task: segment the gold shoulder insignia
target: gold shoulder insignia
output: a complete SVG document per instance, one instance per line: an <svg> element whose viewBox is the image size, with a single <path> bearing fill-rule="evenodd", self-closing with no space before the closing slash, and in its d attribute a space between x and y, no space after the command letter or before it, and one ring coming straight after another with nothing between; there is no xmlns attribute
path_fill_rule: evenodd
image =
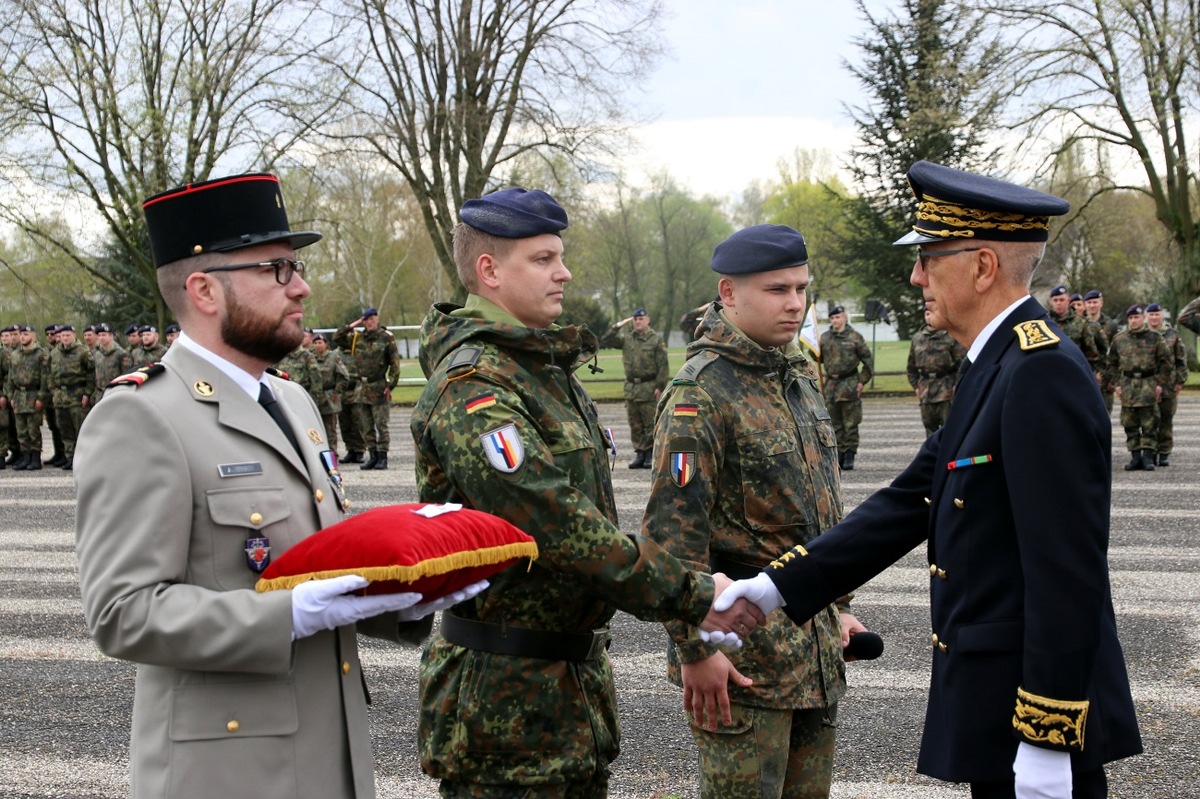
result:
<svg viewBox="0 0 1200 799"><path fill-rule="evenodd" d="M1060 339L1057 335L1053 333L1045 321L1041 319L1037 319L1020 323L1013 328L1018 337L1021 349L1027 351L1059 343Z"/></svg>
<svg viewBox="0 0 1200 799"><path fill-rule="evenodd" d="M165 372L166 368L163 364L155 362L144 366L137 369L132 372L119 376L110 381L108 385L110 387L122 385L131 385L138 387L153 377Z"/></svg>

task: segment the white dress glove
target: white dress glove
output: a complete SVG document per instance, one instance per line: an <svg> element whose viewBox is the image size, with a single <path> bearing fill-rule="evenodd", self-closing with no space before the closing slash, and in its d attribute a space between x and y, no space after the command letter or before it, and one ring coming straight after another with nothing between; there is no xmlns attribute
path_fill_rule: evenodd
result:
<svg viewBox="0 0 1200 799"><path fill-rule="evenodd" d="M1013 768L1015 777L1015 799L1072 799L1072 773L1070 753L1037 747L1022 741L1018 746Z"/></svg>
<svg viewBox="0 0 1200 799"><path fill-rule="evenodd" d="M732 632L712 631L707 631L701 628L698 632L702 641L729 648L737 649L742 647L743 642L737 633Z"/></svg>
<svg viewBox="0 0 1200 799"><path fill-rule="evenodd" d="M398 614L401 621L416 621L430 614L444 610L472 598L487 588L490 584L486 579L467 586L452 593L427 603L418 604L408 608L400 610Z"/></svg>
<svg viewBox="0 0 1200 799"><path fill-rule="evenodd" d="M422 595L418 593L396 593L365 596L348 595L369 585L368 579L355 575L346 575L333 578L306 581L292 589L292 640L310 636L320 631L332 629L387 612L408 610L421 601Z"/></svg>
<svg viewBox="0 0 1200 799"><path fill-rule="evenodd" d="M766 573L760 573L753 578L734 581L728 588L717 597L713 604L713 611L720 612L728 610L738 598L743 598L755 605L766 615L786 604L774 583Z"/></svg>

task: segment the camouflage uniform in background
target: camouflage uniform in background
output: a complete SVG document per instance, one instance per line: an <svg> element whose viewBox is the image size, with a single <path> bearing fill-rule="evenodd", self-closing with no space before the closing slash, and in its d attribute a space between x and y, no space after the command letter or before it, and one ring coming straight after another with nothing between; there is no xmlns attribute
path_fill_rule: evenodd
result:
<svg viewBox="0 0 1200 799"><path fill-rule="evenodd" d="M569 660L485 651L448 642L447 625L457 618L487 622L487 630L523 630L557 654L577 640L596 641L591 632L605 628L618 608L648 621L679 617L698 625L710 607L714 589L710 578L691 572L652 541L621 533L610 476L609 445L595 406L573 371L596 354L598 340L587 328L552 325L542 330L527 327L488 300L469 294L466 306L436 304L420 330L420 363L428 382L412 414L418 490L421 502L455 502L502 517L536 538L540 555L530 568L522 563L493 576L489 590L443 614L442 626L424 651L420 668L419 752L424 773L442 780L442 796L536 796L606 797L610 764L619 752L619 730L615 687L606 647L593 645L586 655Z"/></svg>
<svg viewBox="0 0 1200 799"><path fill-rule="evenodd" d="M275 367L286 374L289 380L303 387L313 399L318 406L322 404L324 392L322 378L313 353L302 345L279 361Z"/></svg>
<svg viewBox="0 0 1200 799"><path fill-rule="evenodd" d="M1159 407L1155 389L1159 386L1165 391L1171 380L1173 364L1162 336L1143 325L1135 330L1127 329L1117 334L1110 348L1106 380L1121 391L1121 423L1125 430L1128 450L1134 455L1126 470L1154 467L1159 421ZM1149 465L1144 464L1148 457Z"/></svg>
<svg viewBox="0 0 1200 799"><path fill-rule="evenodd" d="M133 371L132 360L128 352L113 341L107 350L99 343L93 352L93 357L95 376L95 386L92 397L93 405L101 399L106 388L112 380L121 375Z"/></svg>
<svg viewBox="0 0 1200 799"><path fill-rule="evenodd" d="M631 432L630 437L636 454L630 468L649 468L654 438L654 428L657 393L665 389L670 376L667 348L659 334L648 327L643 333L633 330L631 321L626 327L612 326L601 339L600 346L604 348L621 348L625 376L624 399Z"/></svg>
<svg viewBox="0 0 1200 799"><path fill-rule="evenodd" d="M49 354L49 374L48 387L52 394L54 409L63 444L64 468L71 470L78 432L84 416L82 398L86 396L89 400L94 389L95 369L91 351L81 342L76 340L69 346L58 345Z"/></svg>
<svg viewBox="0 0 1200 799"><path fill-rule="evenodd" d="M315 364L320 377L322 399L317 404L324 423L329 449L336 451L338 446L337 427L338 415L342 410L342 397L351 385L349 373L339 351L334 349L329 349L322 355L313 352Z"/></svg>
<svg viewBox="0 0 1200 799"><path fill-rule="evenodd" d="M862 403L857 389L860 384L865 385L872 379L872 355L863 337L848 324L841 332L827 331L820 336L820 356L825 375L824 396L835 429L840 464L845 465L848 458L852 464L859 445L859 429L862 419Z"/></svg>
<svg viewBox="0 0 1200 799"><path fill-rule="evenodd" d="M1103 371L1103 361L1107 351L1106 340L1100 325L1082 316L1069 311L1061 317L1052 310L1047 311L1050 319L1055 322L1067 337L1076 344L1083 353L1086 359L1096 372Z"/></svg>
<svg viewBox="0 0 1200 799"><path fill-rule="evenodd" d="M1098 328L1104 354L1104 367L1101 371L1101 378L1100 383L1102 395L1107 409L1111 415L1114 406L1115 384L1108 378L1108 361L1112 344L1120 329L1119 321L1102 313L1097 320L1087 319L1091 324Z"/></svg>
<svg viewBox="0 0 1200 799"><path fill-rule="evenodd" d="M49 367L49 355L34 339L28 346L22 346L12 352L5 393L14 410L18 438L24 461L13 465L18 468L41 468L41 451L42 445L41 424L44 408L50 398L48 389ZM35 406L39 401L43 408Z"/></svg>
<svg viewBox="0 0 1200 799"><path fill-rule="evenodd" d="M1178 388L1185 384L1189 374L1187 365L1186 348L1177 330L1164 321L1159 332L1167 348L1171 369L1170 379L1163 392L1159 405L1159 423L1156 450L1160 466L1169 466L1169 457L1174 451L1173 420L1178 407Z"/></svg>
<svg viewBox="0 0 1200 799"><path fill-rule="evenodd" d="M14 407L11 402L6 402L4 409L0 409L0 417L4 417L2 424L5 430L6 439L0 440L0 447L6 447L10 454L5 463L9 465L15 464L20 457L21 451L17 431ZM11 337L11 342L8 346L0 347L0 358L4 365L4 371L0 375L0 396L7 397L7 376L10 369L15 350L19 348L17 325L10 325Z"/></svg>
<svg viewBox="0 0 1200 799"><path fill-rule="evenodd" d="M130 357L133 364L133 369L137 369L147 365L159 362L166 353L166 348L160 343L157 342L149 347L143 345L136 348L130 352Z"/></svg>
<svg viewBox="0 0 1200 799"><path fill-rule="evenodd" d="M797 344L766 350L744 335L715 308L703 320L704 335L688 347L689 358L664 395L657 424L653 482L642 530L691 568L748 578L758 573L781 551L810 541L841 519L843 508L836 457L836 437L816 380L816 366L804 358ZM700 639L696 628L674 620L665 625L674 645L668 644L668 679L682 686L680 662L693 663L722 651L741 674L754 680L752 687L728 686L734 724L711 732L688 721L700 750L701 798L718 799L773 797L828 797L832 775L837 701L846 691L838 607L831 605L800 626L779 612L750 634L740 650L723 650Z"/></svg>
<svg viewBox="0 0 1200 799"><path fill-rule="evenodd" d="M908 381L915 391L918 398L921 416L927 437L944 425L949 414L957 371L966 354L965 348L944 330L935 330L926 323L911 339L906 372Z"/></svg>
<svg viewBox="0 0 1200 799"><path fill-rule="evenodd" d="M11 431L10 422L11 407L6 404L4 408L0 410L0 471L6 467L5 458L8 450L12 448L10 444L10 435ZM5 396L5 384L9 368L10 350L7 346L0 346L0 397Z"/></svg>
<svg viewBox="0 0 1200 799"><path fill-rule="evenodd" d="M1186 328L1195 333L1200 334L1200 297L1197 297L1187 304L1181 311L1177 319L1178 325Z"/></svg>
<svg viewBox="0 0 1200 799"><path fill-rule="evenodd" d="M345 463L363 463L367 445L365 433L364 415L369 421L367 410L361 403L361 382L354 360L347 351L337 349L340 358L348 373L349 383L341 398L341 410L337 416L342 437L347 447L346 456L340 460Z"/></svg>
<svg viewBox="0 0 1200 799"><path fill-rule="evenodd" d="M360 381L360 402L367 413L360 416L367 448L382 457L388 453L390 444L389 421L391 394L398 382L400 369L399 356L392 334L381 326L373 331L355 331L349 325L338 329L333 338L346 357L353 358Z"/></svg>

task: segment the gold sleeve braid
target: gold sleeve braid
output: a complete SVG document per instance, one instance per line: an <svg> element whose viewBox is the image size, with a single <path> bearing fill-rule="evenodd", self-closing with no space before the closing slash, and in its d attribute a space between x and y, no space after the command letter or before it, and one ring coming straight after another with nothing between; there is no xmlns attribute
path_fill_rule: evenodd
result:
<svg viewBox="0 0 1200 799"><path fill-rule="evenodd" d="M1013 726L1020 736L1031 743L1063 751L1082 751L1084 747L1084 734L1089 702L1057 700L1039 696L1018 687Z"/></svg>

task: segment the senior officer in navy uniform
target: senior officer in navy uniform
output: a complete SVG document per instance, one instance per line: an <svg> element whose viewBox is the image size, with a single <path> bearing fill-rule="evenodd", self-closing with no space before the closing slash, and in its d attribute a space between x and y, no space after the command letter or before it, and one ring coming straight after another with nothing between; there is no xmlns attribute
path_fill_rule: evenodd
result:
<svg viewBox="0 0 1200 799"><path fill-rule="evenodd" d="M303 389L269 373L268 368L302 341L302 301L310 292L294 250L319 240L317 232L291 232L275 176L248 174L183 186L148 199L144 205L160 291L184 330L161 362L116 379L82 426L75 463L78 497L77 550L84 611L93 639L105 654L137 663L130 752L131 797L373 798L375 794L364 675L356 649L356 629L389 640L420 640L431 626L418 620L441 604L415 605L420 595L346 596L367 583L357 576L308 581L292 590L255 593L254 585L265 563L315 531L343 519L345 499L317 409ZM157 476L152 482L128 481L127 474L147 468Z"/></svg>
<svg viewBox="0 0 1200 799"><path fill-rule="evenodd" d="M1066 201L1027 188L920 161L907 174L918 201L916 225L895 244L921 246L909 281L922 290L932 326L945 329L969 351L949 418L898 477L813 542L785 553L755 577L735 583L720 599L719 606L745 595L767 612L780 606L797 622L805 621L834 599L864 584L925 540L930 574L933 668L918 771L942 780L971 783L973 797L1105 797L1104 763L1139 753L1141 744L1112 605L1107 562L1111 484L1111 423L1087 361L1029 294L1030 279L1044 253L1050 217L1068 212Z"/></svg>

